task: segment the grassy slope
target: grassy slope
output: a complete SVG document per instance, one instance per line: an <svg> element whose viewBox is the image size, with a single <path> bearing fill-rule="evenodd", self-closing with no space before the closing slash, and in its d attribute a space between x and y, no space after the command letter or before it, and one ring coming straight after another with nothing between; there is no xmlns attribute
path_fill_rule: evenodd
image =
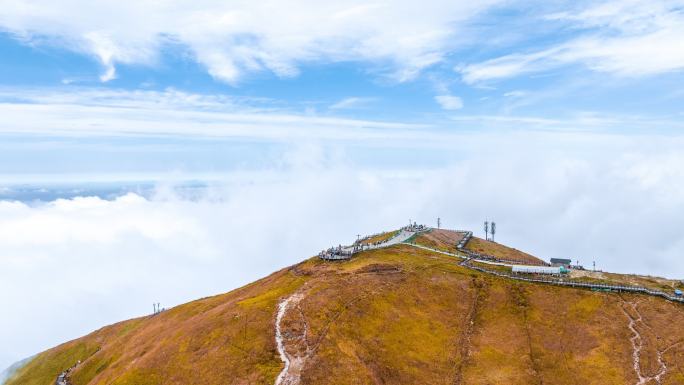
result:
<svg viewBox="0 0 684 385"><path fill-rule="evenodd" d="M282 366L274 342L274 320L278 299L297 291L303 294L299 312L289 311L282 322L286 330L307 330L306 339L312 351L302 373L302 384L602 384L635 383L627 318L622 309L626 302L635 302L647 324L638 326L645 342L641 365L648 374L657 370L656 349L665 351L663 356L670 367L663 384L684 383L684 348L677 325L684 321L684 307L655 298L612 294L522 283L476 273L456 265L452 258L403 245L364 253L349 261L334 264L311 259L232 292L182 305L156 316L122 322L40 354L8 384L51 385L58 373L80 359L85 361L72 376L74 385L115 384L153 385L196 384L272 384ZM306 320L308 329L302 329L301 319Z"/></svg>
<svg viewBox="0 0 684 385"><path fill-rule="evenodd" d="M466 249L483 254L489 255L512 261L523 263L530 263L534 264L542 262L540 259L524 252L495 242L489 241L476 237L472 237L466 245Z"/></svg>
<svg viewBox="0 0 684 385"><path fill-rule="evenodd" d="M462 239L464 235L463 233L450 230L437 229L433 229L428 232L419 235L414 238L414 242L417 244L435 249L454 253L457 251L456 244Z"/></svg>
<svg viewBox="0 0 684 385"><path fill-rule="evenodd" d="M393 237L398 233L399 233L399 230L393 230L395 231L384 232L370 237L362 240L360 243L366 245L383 242L388 240Z"/></svg>

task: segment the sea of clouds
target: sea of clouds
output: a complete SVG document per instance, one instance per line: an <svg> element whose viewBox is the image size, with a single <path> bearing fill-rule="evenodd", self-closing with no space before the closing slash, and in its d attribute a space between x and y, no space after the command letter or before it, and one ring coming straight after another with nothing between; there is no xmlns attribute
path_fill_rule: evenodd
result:
<svg viewBox="0 0 684 385"><path fill-rule="evenodd" d="M600 135L568 135L564 137L527 133L524 141L503 136L462 138L463 157L438 167L410 167L410 162L394 168L374 169L346 161L344 155L331 155L318 146L300 147L285 155L282 167L259 171L233 173L205 185L190 196L181 193L172 183L160 183L147 193L130 192L108 197L89 195L43 201L0 200L0 334L0 366L4 367L42 350L114 322L151 313L154 301L168 307L205 296L225 292L316 254L322 248L353 241L357 235L400 227L410 219L433 226L439 216L445 228L470 229L481 235L482 220L496 220L498 227L497 240L544 258L568 257L590 266L595 259L598 268L620 272L633 272L684 278L682 220L684 204L684 155L680 138Z"/></svg>

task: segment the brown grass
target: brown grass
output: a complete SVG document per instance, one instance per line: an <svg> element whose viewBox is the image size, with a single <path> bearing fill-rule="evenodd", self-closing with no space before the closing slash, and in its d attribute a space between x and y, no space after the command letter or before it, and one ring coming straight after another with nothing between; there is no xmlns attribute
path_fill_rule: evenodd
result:
<svg viewBox="0 0 684 385"><path fill-rule="evenodd" d="M523 264L541 264L543 261L536 257L521 251L495 242L489 241L476 237L472 237L466 245L466 249L479 253L496 257L498 258L516 262Z"/></svg>
<svg viewBox="0 0 684 385"><path fill-rule="evenodd" d="M679 328L684 320L684 307L656 298L614 294L520 282L478 273L460 266L450 257L399 244L390 248L364 252L348 261L333 263L310 259L230 293L185 304L153 317L141 318L113 325L38 355L8 385L51 385L58 374L79 359L85 361L73 374L73 385L272 384L282 367L274 342L274 321L278 301L296 291L304 295L297 312L288 313L284 320L287 328L303 333L306 322L306 341L312 351L302 370L302 384L455 384L598 384L602 385L635 383L627 319L622 310L625 301L637 302L643 320L644 350L642 357L644 371L656 370L656 353L660 350L671 369L663 380L663 384L681 384L684 377L684 338Z"/></svg>
<svg viewBox="0 0 684 385"><path fill-rule="evenodd" d="M463 233L450 230L438 229L433 229L428 232L418 235L415 239L415 243L424 246L439 250L451 252L457 252L456 245L464 236Z"/></svg>

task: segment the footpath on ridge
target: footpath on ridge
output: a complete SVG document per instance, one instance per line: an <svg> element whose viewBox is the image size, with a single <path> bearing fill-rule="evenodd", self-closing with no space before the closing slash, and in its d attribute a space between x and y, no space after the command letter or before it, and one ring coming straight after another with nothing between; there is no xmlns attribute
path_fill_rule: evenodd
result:
<svg viewBox="0 0 684 385"><path fill-rule="evenodd" d="M493 256L485 255L468 250L464 248L472 236L472 232L466 231L459 231L465 235L456 245L458 252L449 252L410 242L413 237L433 230L429 227L414 224L400 229L398 233L385 241L374 244L362 244L357 242L349 246L340 246L323 251L318 255L321 259L333 261L350 259L354 254L364 251L389 247L394 245L401 244L461 259L460 265L470 269L505 278L521 281L570 287L583 288L599 291L608 291L637 293L659 297L675 302L684 303L684 298L675 296L659 290L655 290L640 286L617 285L562 279L564 278L529 277L474 265L470 262L493 266L513 267L523 265L522 263L498 258Z"/></svg>
<svg viewBox="0 0 684 385"><path fill-rule="evenodd" d="M512 267L517 265L515 264L479 259L428 247L412 243L404 242L403 244L433 252L460 258L463 260L460 265L470 269L476 270L481 272L515 280L561 286L580 288L584 288L601 291L629 292L649 295L663 298L675 302L684 303L684 298L673 296L658 290L654 290L640 286L635 286L600 284L590 282L572 281L561 279L557 279L533 277L528 277L489 269L471 264L472 261L484 264Z"/></svg>

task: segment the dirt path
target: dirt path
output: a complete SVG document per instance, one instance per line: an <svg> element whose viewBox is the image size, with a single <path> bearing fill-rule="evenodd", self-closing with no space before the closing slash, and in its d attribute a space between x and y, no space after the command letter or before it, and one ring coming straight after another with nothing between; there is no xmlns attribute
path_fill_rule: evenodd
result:
<svg viewBox="0 0 684 385"><path fill-rule="evenodd" d="M541 375L541 368L539 367L533 346L532 339L532 332L530 327L528 311L529 313L529 303L528 296L524 288L520 285L512 285L509 290L515 303L519 308L521 313L521 319L525 335L526 343L530 360L530 366L536 385L544 385L543 378Z"/></svg>
<svg viewBox="0 0 684 385"><path fill-rule="evenodd" d="M658 349L656 346L656 358L659 366L659 370L655 375L649 376L643 373L641 369L641 354L644 346L643 337L637 326L640 324L647 328L651 329L644 321L642 316L638 309L638 303L628 302L623 299L622 311L627 317L629 322L628 327L633 335L630 339L632 345L633 351L632 357L634 370L637 375L637 381L636 385L645 385L654 380L658 384L662 384L662 378L668 372L668 367L663 358L663 354L670 348L664 349ZM624 308L627 306L636 314L636 317Z"/></svg>
<svg viewBox="0 0 684 385"><path fill-rule="evenodd" d="M629 322L628 327L633 335L630 340L632 347L632 355L633 367L637 376L637 385L642 385L646 383L646 378L642 375L640 365L640 357L642 346L642 340L640 334L636 328L636 323L641 319L635 319L623 306L622 310Z"/></svg>
<svg viewBox="0 0 684 385"><path fill-rule="evenodd" d="M284 364L284 367L276 379L275 385L296 385L300 383L300 376L303 365L308 355L308 341L306 337L308 326L299 307L299 302L304 298L303 294L298 292L283 300L279 304L275 324L275 338L277 347L280 357ZM283 332L283 318L291 308L297 308L300 316L304 323L303 332L299 335L292 335L292 332ZM294 340L303 341L306 345L305 353L301 354L297 351L289 352L285 345L285 340Z"/></svg>
<svg viewBox="0 0 684 385"><path fill-rule="evenodd" d="M659 349L656 345L656 357L659 367L659 369L655 376L650 377L650 379L654 379L658 384L662 384L662 377L668 372L668 368L663 358L663 355L668 348L664 349ZM638 314L638 318L642 321L640 322L655 335L657 335L653 329L644 321L642 316L638 308L638 303L634 303L633 306L634 311Z"/></svg>
<svg viewBox="0 0 684 385"><path fill-rule="evenodd" d="M464 318L463 330L459 339L460 354L460 360L457 366L454 381L454 385L461 385L463 382L463 369L470 359L471 349L471 340L475 327L475 323L481 307L487 288L486 283L475 279L472 280L472 286L474 290L474 294L469 311L465 319Z"/></svg>
<svg viewBox="0 0 684 385"><path fill-rule="evenodd" d="M74 369L79 365L80 365L81 361L79 360L77 363L60 374L57 378L55 382L55 385L71 385L70 381L69 376Z"/></svg>

